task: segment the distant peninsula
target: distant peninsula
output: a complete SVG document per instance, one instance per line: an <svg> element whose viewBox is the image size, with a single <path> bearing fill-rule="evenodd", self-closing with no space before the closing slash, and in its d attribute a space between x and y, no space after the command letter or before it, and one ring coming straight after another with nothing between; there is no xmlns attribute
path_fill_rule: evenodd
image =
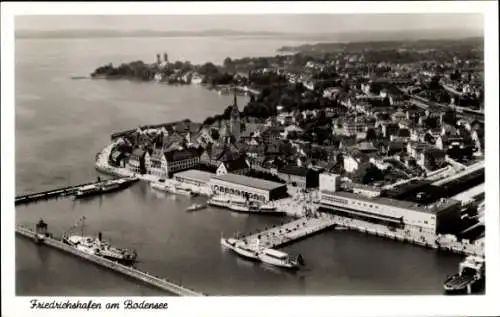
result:
<svg viewBox="0 0 500 317"><path fill-rule="evenodd" d="M295 40L308 42L315 41L351 42L370 41L379 41L383 40L390 41L428 39L438 39L472 37L482 37L482 34L472 30L449 29L437 30L409 30L401 31L397 30L379 31L368 30L364 31L352 32L309 33L291 32L261 31L248 31L225 29L217 29L193 31L171 30L132 30L128 31L113 29L76 29L54 30L21 29L14 32L17 39L64 39L87 38L147 38L170 37L251 37L268 38L284 40Z"/></svg>

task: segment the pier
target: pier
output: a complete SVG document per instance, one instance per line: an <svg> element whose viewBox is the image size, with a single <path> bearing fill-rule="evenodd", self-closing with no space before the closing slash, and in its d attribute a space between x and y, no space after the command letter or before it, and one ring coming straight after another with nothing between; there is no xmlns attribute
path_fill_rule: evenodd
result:
<svg viewBox="0 0 500 317"><path fill-rule="evenodd" d="M280 226L270 228L260 232L242 237L237 237L238 240L242 242L245 240L250 248L256 250L260 247L269 248L274 248L281 247L287 244L291 243L320 232L329 228L336 224L332 217L326 216L320 216L316 217L304 217L284 224ZM259 245L255 244L259 239Z"/></svg>
<svg viewBox="0 0 500 317"><path fill-rule="evenodd" d="M87 183L73 186L69 186L51 190L41 192L33 193L17 196L15 198L15 205L23 204L27 204L33 202L41 200L55 199L56 198L69 196L75 194L77 190L81 187L91 185L99 185L104 184L110 180L103 180L103 181ZM129 181L134 183L135 179L128 177L121 178ZM112 180L118 180L120 178L116 178Z"/></svg>
<svg viewBox="0 0 500 317"><path fill-rule="evenodd" d="M383 225L375 224L360 220L343 217L326 213L322 213L318 216L312 217L304 217L285 224L248 235L235 237L240 242L246 242L247 246L256 251L260 248L277 248L299 240L333 227L340 227L388 239L407 243L433 249L465 255L484 255L484 249L481 244L467 241L448 241L435 234L424 234L407 230L396 229L392 230Z"/></svg>
<svg viewBox="0 0 500 317"><path fill-rule="evenodd" d="M127 266L118 263L92 254L86 253L66 244L59 240L50 237L46 237L43 241L43 245L59 250L88 261L100 266L111 270L147 284L179 296L205 296L205 295L167 280L163 278L157 277L134 268ZM16 227L16 234L23 237L36 241L36 233L28 228L20 227Z"/></svg>

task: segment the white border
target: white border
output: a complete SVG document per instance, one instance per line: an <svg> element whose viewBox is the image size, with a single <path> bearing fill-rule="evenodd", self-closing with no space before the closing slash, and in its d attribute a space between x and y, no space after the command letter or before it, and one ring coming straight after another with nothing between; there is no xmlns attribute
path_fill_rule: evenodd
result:
<svg viewBox="0 0 500 317"><path fill-rule="evenodd" d="M297 316L387 316L448 315L462 316L467 315L483 316L500 314L498 302L499 294L499 223L498 134L498 7L496 2L465 1L441 2L344 2L335 3L319 2L301 2L287 3L279 2L261 3L237 2L203 3L41 3L2 3L1 17L2 27L2 88L1 127L2 149L1 154L2 168L2 219L2 316L59 316L67 315L78 316L89 313L76 311L29 311L28 298L14 297L14 208L13 204L14 190L14 95L13 83L14 71L13 16L21 14L88 14L211 14L322 13L484 13L485 25L486 135L486 159L487 169L486 220L488 224L486 234L486 249L488 270L487 295L466 297L416 296L391 297L387 296L357 297L243 297L175 298L168 299L170 309L165 312L135 311L139 314L167 314L171 316ZM132 313L121 310L117 312L103 311L93 315L127 315ZM103 303L126 298L99 298Z"/></svg>

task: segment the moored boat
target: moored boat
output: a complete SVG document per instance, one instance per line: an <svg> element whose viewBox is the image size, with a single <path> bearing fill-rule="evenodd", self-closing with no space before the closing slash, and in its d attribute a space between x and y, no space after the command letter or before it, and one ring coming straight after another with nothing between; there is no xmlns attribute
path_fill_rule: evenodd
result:
<svg viewBox="0 0 500 317"><path fill-rule="evenodd" d="M218 207L227 208L229 205L229 199L225 199L221 197L215 197L217 196L210 198L207 202L209 205Z"/></svg>
<svg viewBox="0 0 500 317"><path fill-rule="evenodd" d="M130 178L128 179L123 179L109 180L101 182L94 184L83 186L77 189L75 196L77 198L81 198L86 197L103 194L105 193L117 191L125 188L129 186L135 182L139 180L135 178Z"/></svg>
<svg viewBox="0 0 500 317"><path fill-rule="evenodd" d="M263 262L271 265L289 269L298 269L301 264L302 266L302 258L300 254L296 259L292 259L287 253L280 251L266 248L261 252L259 254L259 259Z"/></svg>
<svg viewBox="0 0 500 317"><path fill-rule="evenodd" d="M192 205L187 208L186 207L186 211L194 211L206 208L207 206L207 204L194 204Z"/></svg>
<svg viewBox="0 0 500 317"><path fill-rule="evenodd" d="M234 198L229 198L217 196L214 196L207 201L209 205L229 209L236 212L247 213L263 214L276 215L281 215L285 213L278 211L275 207L270 205L260 205L256 202Z"/></svg>
<svg viewBox="0 0 500 317"><path fill-rule="evenodd" d="M485 261L483 257L475 256L467 256L466 259L459 264L459 272L447 278L443 284L443 288L447 294L469 294L479 292L485 289Z"/></svg>
<svg viewBox="0 0 500 317"><path fill-rule="evenodd" d="M247 259L254 260L259 260L259 253L255 250L251 248L245 243L241 241L237 240L233 238L227 238L221 237L221 245L233 251L237 254Z"/></svg>
<svg viewBox="0 0 500 317"><path fill-rule="evenodd" d="M196 195L191 189L182 187L180 186L174 186L170 188L171 192L175 194L179 194L189 196L194 196Z"/></svg>
<svg viewBox="0 0 500 317"><path fill-rule="evenodd" d="M170 186L166 183L164 179L159 179L159 181L157 182L151 182L150 184L151 188L162 191L167 192L171 192Z"/></svg>
<svg viewBox="0 0 500 317"><path fill-rule="evenodd" d="M80 251L97 256L101 257L124 264L131 264L135 262L137 258L137 252L111 246L110 243L102 239L102 235L101 231L96 238L91 236L85 236L83 228L84 226L85 216L80 219L82 231L80 235L68 235L69 229L63 236L63 242L75 248Z"/></svg>
<svg viewBox="0 0 500 317"><path fill-rule="evenodd" d="M259 210L265 212L274 212L278 209L274 206L269 204L262 204L259 206Z"/></svg>

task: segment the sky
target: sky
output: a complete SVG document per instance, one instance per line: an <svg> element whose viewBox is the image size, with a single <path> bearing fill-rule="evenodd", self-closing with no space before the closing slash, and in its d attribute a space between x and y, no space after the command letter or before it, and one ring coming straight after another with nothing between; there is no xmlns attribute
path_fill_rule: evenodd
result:
<svg viewBox="0 0 500 317"><path fill-rule="evenodd" d="M67 15L41 16L16 16L15 21L16 30L66 30L79 29L92 30L96 29L129 31L138 30L183 31L197 31L217 29L229 29L239 31L261 31L307 33L323 33L352 32L369 30L374 31L395 31L442 29L453 29L481 31L483 27L483 18L481 14L448 14L429 13L423 14L324 14L280 15L276 14L248 15L165 15L160 16L142 15L131 16L121 15L89 15L71 16Z"/></svg>

